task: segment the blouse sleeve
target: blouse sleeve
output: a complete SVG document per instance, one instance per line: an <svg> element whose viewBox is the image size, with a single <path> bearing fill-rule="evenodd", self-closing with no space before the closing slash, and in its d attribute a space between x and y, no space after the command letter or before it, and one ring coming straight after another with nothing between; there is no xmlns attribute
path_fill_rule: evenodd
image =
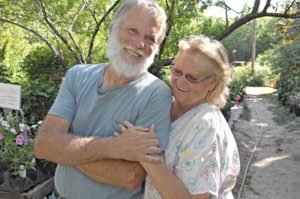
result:
<svg viewBox="0 0 300 199"><path fill-rule="evenodd" d="M213 195L218 196L218 192L220 185L220 157L217 145L217 137L216 130L211 119L207 120L203 117L198 117L197 119L193 118L192 122L185 129L189 132L184 132L191 137L186 140L179 153L179 160L175 170L176 175L179 177L189 190L190 194L195 195L207 192L211 193Z"/></svg>

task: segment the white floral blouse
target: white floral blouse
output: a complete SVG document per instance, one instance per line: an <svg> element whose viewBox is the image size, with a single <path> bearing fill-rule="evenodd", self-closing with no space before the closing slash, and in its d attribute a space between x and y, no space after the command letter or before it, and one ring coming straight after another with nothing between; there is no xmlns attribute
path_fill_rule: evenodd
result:
<svg viewBox="0 0 300 199"><path fill-rule="evenodd" d="M207 192L212 194L211 198L226 199L233 198L231 191L236 183L236 179L239 173L240 165L238 152L235 140L228 125L219 108L211 104L202 104L187 112L171 124L171 132L169 142L165 152L165 161L169 169L177 176L178 176L185 185L191 195L195 195ZM146 176L146 182L144 199L160 199L161 197L154 187L149 176Z"/></svg>

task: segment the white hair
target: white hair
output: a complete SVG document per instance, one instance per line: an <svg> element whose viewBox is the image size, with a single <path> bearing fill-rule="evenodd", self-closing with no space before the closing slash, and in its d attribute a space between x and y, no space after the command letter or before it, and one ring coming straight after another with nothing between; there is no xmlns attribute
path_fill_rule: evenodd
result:
<svg viewBox="0 0 300 199"><path fill-rule="evenodd" d="M112 69L117 75L127 77L135 77L147 71L147 70L153 62L156 53L158 49L157 47L153 53L148 57L146 57L145 53L141 50L135 48L131 45L127 44L122 44L119 40L117 36L117 32L116 30L112 30L108 43L107 53L107 57L108 57L111 64L112 65L110 65ZM132 63L123 58L122 51L123 48L126 48L136 52L142 56L143 60L138 63Z"/></svg>
<svg viewBox="0 0 300 199"><path fill-rule="evenodd" d="M163 8L159 5L153 0L125 0L124 2L115 14L112 20L111 25L111 29L116 29L120 26L121 22L125 20L127 15L129 14L131 10L135 8L144 9L155 16L155 17L160 24L160 30L158 39L158 43L159 45L165 36L167 26L166 25L166 20L167 18Z"/></svg>

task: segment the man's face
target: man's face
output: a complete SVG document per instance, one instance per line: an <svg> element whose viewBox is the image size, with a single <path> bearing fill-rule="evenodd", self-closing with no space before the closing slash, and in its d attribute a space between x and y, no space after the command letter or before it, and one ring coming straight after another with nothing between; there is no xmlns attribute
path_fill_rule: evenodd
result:
<svg viewBox="0 0 300 199"><path fill-rule="evenodd" d="M158 48L158 39L160 31L160 25L153 14L151 14L143 9L135 9L129 12L122 22L121 22L119 27L112 29L108 46L108 56L112 64L112 68L120 75L128 77L132 77L137 76L142 73L146 71L148 67L152 64L155 54Z"/></svg>

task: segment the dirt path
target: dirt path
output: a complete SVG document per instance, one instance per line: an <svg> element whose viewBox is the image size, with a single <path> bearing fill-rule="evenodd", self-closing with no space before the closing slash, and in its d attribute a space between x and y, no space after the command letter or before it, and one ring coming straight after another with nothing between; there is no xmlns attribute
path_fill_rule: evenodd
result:
<svg viewBox="0 0 300 199"><path fill-rule="evenodd" d="M236 187L234 191L237 198L246 166L252 151L261 131L262 133L261 139L253 156L244 185L243 191L240 193L241 199L300 199L300 123L299 118L287 121L284 125L280 125L275 122L278 115L276 107L269 99L260 95L264 93L272 92L272 89L266 89L248 88L247 95L243 103L246 103L249 108L251 113L249 121L237 118L233 118L232 129L238 144L242 166L242 170ZM241 106L234 110L235 114L242 111Z"/></svg>

